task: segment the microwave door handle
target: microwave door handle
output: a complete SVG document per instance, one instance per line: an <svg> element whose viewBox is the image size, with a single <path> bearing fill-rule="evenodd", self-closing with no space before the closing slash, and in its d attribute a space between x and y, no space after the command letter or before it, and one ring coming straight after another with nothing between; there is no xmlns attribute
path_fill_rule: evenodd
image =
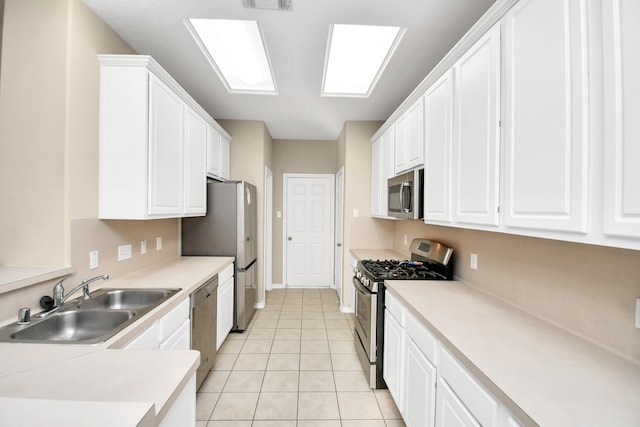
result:
<svg viewBox="0 0 640 427"><path fill-rule="evenodd" d="M404 189L406 188L410 189L412 185L408 182L404 182L401 184L400 193L400 201L401 211L406 213L410 212L411 202L411 195L409 190L409 198L408 202L407 207L405 207L404 198Z"/></svg>

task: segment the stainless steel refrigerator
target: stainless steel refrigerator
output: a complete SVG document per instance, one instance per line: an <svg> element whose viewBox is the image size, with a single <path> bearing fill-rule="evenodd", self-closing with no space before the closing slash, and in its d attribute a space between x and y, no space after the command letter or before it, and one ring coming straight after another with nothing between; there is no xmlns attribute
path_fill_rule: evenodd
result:
<svg viewBox="0 0 640 427"><path fill-rule="evenodd" d="M255 311L257 278L257 265L256 186L243 181L217 182L207 182L207 216L182 219L182 256L235 256L235 285L234 330L240 331L245 330Z"/></svg>

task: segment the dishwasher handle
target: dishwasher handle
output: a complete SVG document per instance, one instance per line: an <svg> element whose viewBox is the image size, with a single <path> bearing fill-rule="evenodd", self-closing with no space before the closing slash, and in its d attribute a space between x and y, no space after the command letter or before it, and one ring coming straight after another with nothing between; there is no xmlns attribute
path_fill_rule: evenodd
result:
<svg viewBox="0 0 640 427"><path fill-rule="evenodd" d="M218 276L216 275L210 279L202 285L195 290L190 296L190 301L191 309L198 305L202 303L217 292L218 284Z"/></svg>

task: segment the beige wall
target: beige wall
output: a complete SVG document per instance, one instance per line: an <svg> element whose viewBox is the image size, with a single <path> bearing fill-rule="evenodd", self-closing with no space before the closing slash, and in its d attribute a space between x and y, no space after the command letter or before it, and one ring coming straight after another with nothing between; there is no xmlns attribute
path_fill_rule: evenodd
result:
<svg viewBox="0 0 640 427"><path fill-rule="evenodd" d="M145 221L101 221L96 219L98 210L98 116L99 72L96 53L136 53L131 48L79 0L42 1L38 0L6 0L6 8L2 71L0 78L0 194L3 202L0 212L0 265L15 264L73 265L78 275L68 281L70 286L83 279L106 272L113 277L177 256L179 252L178 220ZM0 295L0 320L14 318L18 307L30 306L37 310L40 296L50 293L54 280ZM133 259L120 262L116 260L117 246L129 243L133 246ZM91 250L100 250L100 269L88 270L89 254ZM140 241L147 239L149 253L140 255ZM163 237L163 249L155 252L155 239L158 235Z"/></svg>
<svg viewBox="0 0 640 427"><path fill-rule="evenodd" d="M419 221L395 221L394 249L408 255L408 249L403 243L404 234L408 235L409 243L413 237L433 238L452 246L456 251L456 275L479 288L605 347L625 357L640 361L640 331L634 328L635 298L640 296L640 252L629 250L495 233L426 225ZM468 266L471 252L478 254L478 270L472 270Z"/></svg>
<svg viewBox="0 0 640 427"><path fill-rule="evenodd" d="M380 221L371 218L371 137L383 123L376 121L346 121L337 143L338 155L338 167L345 166L344 212L343 293L342 297L343 305L353 307L350 290L352 286L348 283L349 271L349 253L350 249L366 248L371 249L381 249L388 248L393 238L393 224L389 221Z"/></svg>
<svg viewBox="0 0 640 427"><path fill-rule="evenodd" d="M283 284L283 224L282 217L277 218L277 212L283 212L283 174L288 173L323 174L334 174L337 172L336 141L314 140L273 140L273 147L273 232L273 284Z"/></svg>
<svg viewBox="0 0 640 427"><path fill-rule="evenodd" d="M232 139L230 146L230 179L237 180L244 180L255 185L257 190L257 199L258 261L257 296L258 303L264 302L264 210L265 166L269 164L272 154L271 143L271 137L263 121L218 120L219 124L231 135Z"/></svg>

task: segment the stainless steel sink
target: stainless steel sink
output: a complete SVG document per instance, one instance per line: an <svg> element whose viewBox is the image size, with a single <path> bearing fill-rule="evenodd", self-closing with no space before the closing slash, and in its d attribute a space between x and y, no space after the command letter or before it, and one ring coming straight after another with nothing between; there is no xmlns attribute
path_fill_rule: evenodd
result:
<svg viewBox="0 0 640 427"><path fill-rule="evenodd" d="M130 320L136 316L136 312L131 310L112 311L106 310L97 310L89 311L76 310L59 312L39 322L11 334L11 338L17 341L40 341L98 343L105 337L111 336L128 325Z"/></svg>
<svg viewBox="0 0 640 427"><path fill-rule="evenodd" d="M0 342L11 342L91 345L104 342L159 305L177 293L181 289L101 289L91 294L88 300L78 299L69 301L65 305L43 317L33 317L30 323L21 325L16 323L0 328Z"/></svg>
<svg viewBox="0 0 640 427"><path fill-rule="evenodd" d="M77 308L84 309L138 309L147 307L158 304L176 293L178 289L102 289L91 295L90 299L81 301Z"/></svg>

